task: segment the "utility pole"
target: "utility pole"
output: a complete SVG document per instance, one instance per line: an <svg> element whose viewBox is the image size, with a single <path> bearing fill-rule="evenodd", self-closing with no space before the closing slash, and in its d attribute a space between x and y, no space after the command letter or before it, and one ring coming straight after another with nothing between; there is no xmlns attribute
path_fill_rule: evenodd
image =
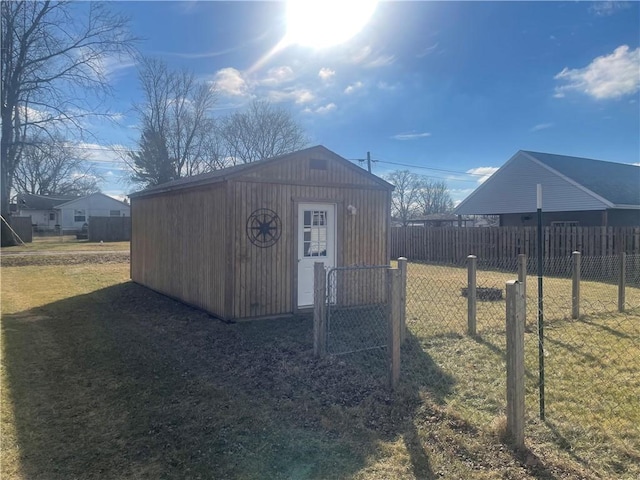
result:
<svg viewBox="0 0 640 480"><path fill-rule="evenodd" d="M367 158L368 172L371 173L372 173L371 164L371 159L370 152L367 152Z"/></svg>

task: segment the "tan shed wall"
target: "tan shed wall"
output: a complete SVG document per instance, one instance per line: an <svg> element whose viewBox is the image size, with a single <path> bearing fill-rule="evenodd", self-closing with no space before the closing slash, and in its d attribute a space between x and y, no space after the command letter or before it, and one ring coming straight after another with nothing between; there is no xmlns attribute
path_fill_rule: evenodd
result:
<svg viewBox="0 0 640 480"><path fill-rule="evenodd" d="M234 250L232 272L233 280L232 313L234 318L244 318L274 315L294 312L297 304L295 293L297 286L297 204L307 202L337 203L337 265L379 265L388 263L389 192L383 189L330 186L289 185L264 182L264 174L257 183L248 179L230 182L229 189L232 218L236 219L233 235ZM252 244L246 234L246 221L253 211L260 208L269 208L277 213L282 223L281 237L276 244L268 248L260 248ZM353 216L347 214L348 204L357 207L357 214ZM363 301L372 295L362 290ZM353 180L342 178L343 182ZM331 170L322 173L330 174Z"/></svg>
<svg viewBox="0 0 640 480"><path fill-rule="evenodd" d="M317 152L310 157L305 153L273 164L267 165L261 169L257 169L242 177L261 181L281 183L285 178L287 183L293 183L313 185L324 184L354 185L380 187L375 181L358 171L360 167L340 163L332 161L335 157L327 152ZM326 160L327 170L322 170L310 167L314 160Z"/></svg>
<svg viewBox="0 0 640 480"><path fill-rule="evenodd" d="M225 296L227 243L225 183L196 189L132 199L131 279L152 289L208 311L225 319Z"/></svg>

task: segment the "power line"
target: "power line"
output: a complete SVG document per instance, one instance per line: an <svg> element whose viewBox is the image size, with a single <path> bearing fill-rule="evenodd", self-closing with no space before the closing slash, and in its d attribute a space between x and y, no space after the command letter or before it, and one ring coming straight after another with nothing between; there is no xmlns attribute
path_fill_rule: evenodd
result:
<svg viewBox="0 0 640 480"><path fill-rule="evenodd" d="M439 172L449 173L468 176L483 177L487 176L487 174L472 173L442 169L401 163L382 160L377 160L373 159L370 161L377 163L381 163L407 167L421 169L438 171ZM466 182L473 183L477 183L477 179L472 180L466 179L453 178L432 175L428 175L429 178L433 178L446 180ZM367 159L349 159L353 161L363 162L367 161Z"/></svg>

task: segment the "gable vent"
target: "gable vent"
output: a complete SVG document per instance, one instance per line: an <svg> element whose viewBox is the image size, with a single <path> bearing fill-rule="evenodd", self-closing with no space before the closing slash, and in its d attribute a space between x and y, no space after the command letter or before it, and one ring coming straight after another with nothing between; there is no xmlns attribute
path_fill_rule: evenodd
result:
<svg viewBox="0 0 640 480"><path fill-rule="evenodd" d="M310 162L310 169L315 170L327 170L327 161L322 159L311 159Z"/></svg>

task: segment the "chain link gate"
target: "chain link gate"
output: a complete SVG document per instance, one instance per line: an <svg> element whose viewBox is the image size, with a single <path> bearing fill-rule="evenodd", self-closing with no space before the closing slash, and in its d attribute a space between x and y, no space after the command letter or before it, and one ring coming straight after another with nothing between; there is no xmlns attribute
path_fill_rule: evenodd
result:
<svg viewBox="0 0 640 480"><path fill-rule="evenodd" d="M330 268L327 274L326 308L327 324L327 354L340 355L379 349L383 349L387 346L388 324L388 287L387 272L390 266L352 266Z"/></svg>

